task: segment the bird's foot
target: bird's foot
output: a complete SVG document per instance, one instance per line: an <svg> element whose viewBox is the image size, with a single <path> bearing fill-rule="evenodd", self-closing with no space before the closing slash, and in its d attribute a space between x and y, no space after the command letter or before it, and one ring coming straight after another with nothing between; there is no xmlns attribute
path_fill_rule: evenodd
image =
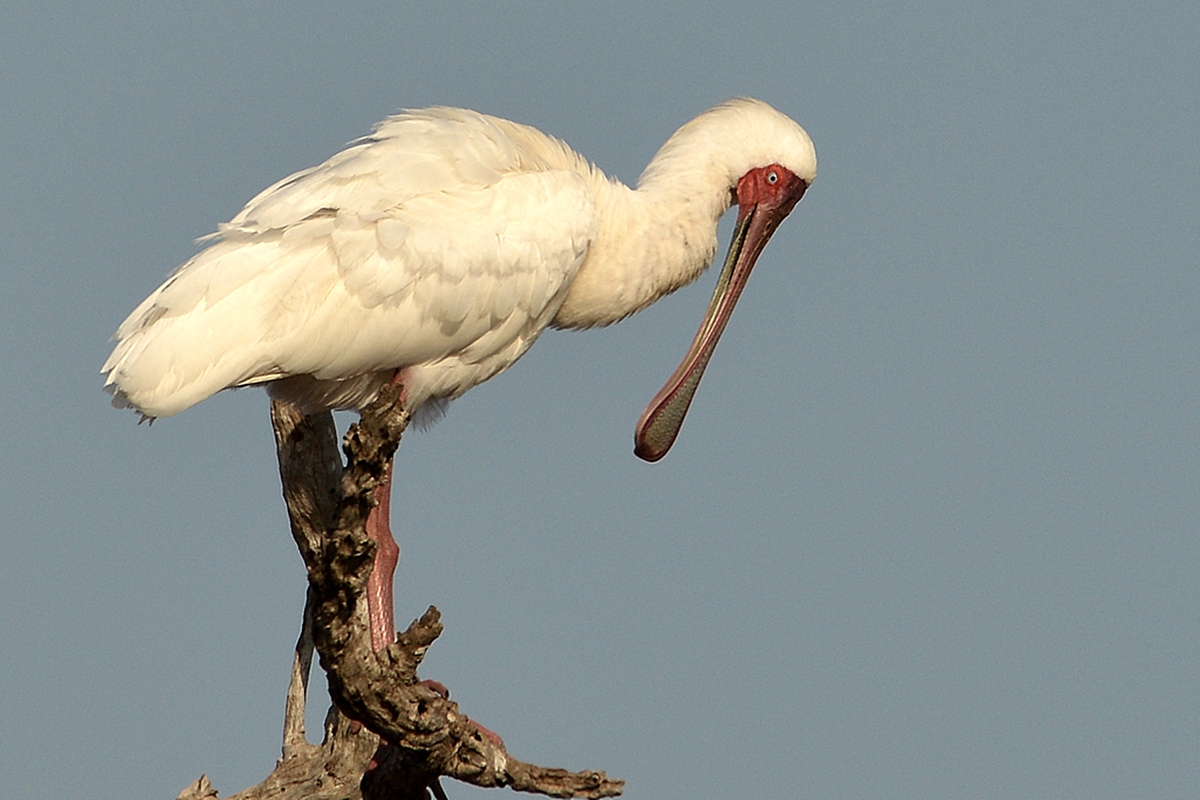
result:
<svg viewBox="0 0 1200 800"><path fill-rule="evenodd" d="M502 738L497 734L486 727L468 717L467 722L476 729L477 732L496 746L503 748L504 744ZM445 685L438 681L429 679L418 682L418 685L424 686L433 691L444 699L448 700L450 696L449 689Z"/></svg>

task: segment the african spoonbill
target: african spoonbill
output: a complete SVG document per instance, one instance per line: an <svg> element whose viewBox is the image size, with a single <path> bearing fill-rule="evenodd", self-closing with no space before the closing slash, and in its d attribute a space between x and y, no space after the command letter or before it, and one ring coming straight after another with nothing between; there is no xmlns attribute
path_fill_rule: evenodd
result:
<svg viewBox="0 0 1200 800"><path fill-rule="evenodd" d="M635 428L635 453L650 462L663 457L674 442L695 390L758 255L817 175L812 141L799 125L763 102L742 97L716 106L681 127L659 150L632 189L606 175L563 143L528 126L466 110L443 107L409 111L389 118L324 163L287 177L258 195L128 316L116 333L116 347L102 368L115 403L150 418L171 416L223 389L265 383L270 393L310 411L362 408L389 382L399 382L407 410L427 414L512 365L547 327L586 328L614 323L699 277L716 255L718 219L736 202L739 211L730 249L702 325L681 364L647 408ZM377 651L395 639L390 586L398 550L387 527L389 485L382 486L367 530L380 547L367 592L373 645Z"/></svg>

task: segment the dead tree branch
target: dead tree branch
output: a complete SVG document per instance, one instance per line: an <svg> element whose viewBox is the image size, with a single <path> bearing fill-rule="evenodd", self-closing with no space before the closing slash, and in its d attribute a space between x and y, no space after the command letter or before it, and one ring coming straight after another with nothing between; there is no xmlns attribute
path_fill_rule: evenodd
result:
<svg viewBox="0 0 1200 800"><path fill-rule="evenodd" d="M303 732L304 678L306 634L299 640L285 723L284 757L267 781L236 796L241 800L264 798L393 798L424 800L441 775L482 787L503 787L555 797L601 798L619 795L624 784L598 771L575 773L528 764L509 756L500 738L474 724L447 695L417 679L417 667L442 630L439 611L433 607L401 633L394 644L377 653L371 650L364 591L376 549L365 533L365 522L381 480L409 421L394 387L388 387L349 430L342 444L347 460L343 468L331 414L304 415L288 404L274 401L271 408L283 486L293 535L308 570L309 594L305 617L334 701L322 746L307 744ZM204 778L180 794L180 800L217 797Z"/></svg>

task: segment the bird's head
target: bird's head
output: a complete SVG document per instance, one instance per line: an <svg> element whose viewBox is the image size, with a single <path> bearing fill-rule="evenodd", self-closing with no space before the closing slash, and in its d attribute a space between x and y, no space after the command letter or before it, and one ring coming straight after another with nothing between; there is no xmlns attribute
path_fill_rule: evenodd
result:
<svg viewBox="0 0 1200 800"><path fill-rule="evenodd" d="M712 151L720 154L720 163L731 186L730 204L738 205L738 217L727 257L702 324L681 364L644 411L635 431L635 453L646 461L657 461L665 455L676 438L696 388L755 263L775 230L800 200L816 176L816 152L806 132L791 119L762 102L743 98L718 106L684 126L676 136L703 139Z"/></svg>

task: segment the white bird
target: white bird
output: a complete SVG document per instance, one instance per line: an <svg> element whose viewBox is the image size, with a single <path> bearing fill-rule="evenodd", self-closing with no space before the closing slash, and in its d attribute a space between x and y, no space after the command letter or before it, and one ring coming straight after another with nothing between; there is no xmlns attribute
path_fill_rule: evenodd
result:
<svg viewBox="0 0 1200 800"><path fill-rule="evenodd" d="M224 389L264 383L273 396L293 401L307 411L364 407L389 382L399 382L408 411L427 414L512 365L547 327L582 328L612 324L698 278L716 255L718 219L736 202L739 217L726 262L702 325L681 365L648 407L635 429L636 454L655 461L670 449L705 367L759 253L817 175L812 141L798 124L761 101L742 98L718 105L684 125L662 146L632 189L606 175L559 140L524 125L466 110L441 107L395 114L321 165L292 175L262 192L210 238L214 242L170 275L117 329L115 349L102 368L115 403L150 418L171 416ZM377 650L392 639L390 571L375 578L372 630ZM378 568L387 560L387 487L382 488Z"/></svg>

